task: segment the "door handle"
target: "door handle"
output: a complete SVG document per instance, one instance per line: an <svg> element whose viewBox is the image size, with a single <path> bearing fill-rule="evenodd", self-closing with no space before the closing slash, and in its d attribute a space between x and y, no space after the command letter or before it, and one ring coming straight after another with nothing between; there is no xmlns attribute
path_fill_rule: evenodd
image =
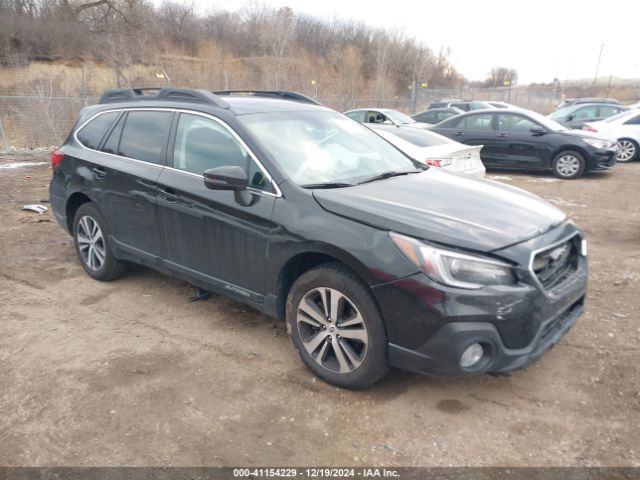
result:
<svg viewBox="0 0 640 480"><path fill-rule="evenodd" d="M104 178L107 174L107 171L102 167L95 167L91 169L91 170L98 179Z"/></svg>
<svg viewBox="0 0 640 480"><path fill-rule="evenodd" d="M504 133L499 133L501 134L497 134L497 137L504 138L506 138L508 135Z"/></svg>
<svg viewBox="0 0 640 480"><path fill-rule="evenodd" d="M455 134L455 135L460 136L464 134L465 133L461 131L457 131Z"/></svg>
<svg viewBox="0 0 640 480"><path fill-rule="evenodd" d="M180 197L173 188L169 187L166 187L162 189L162 195L165 199L167 201L171 203L175 203L180 201Z"/></svg>

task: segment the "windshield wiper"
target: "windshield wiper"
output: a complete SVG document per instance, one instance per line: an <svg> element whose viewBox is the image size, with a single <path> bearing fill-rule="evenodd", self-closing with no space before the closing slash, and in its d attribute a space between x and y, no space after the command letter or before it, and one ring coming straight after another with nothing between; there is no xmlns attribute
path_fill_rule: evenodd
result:
<svg viewBox="0 0 640 480"><path fill-rule="evenodd" d="M314 189L322 189L341 188L354 186L356 184L341 182L327 182L323 183L305 184L299 186L303 188Z"/></svg>
<svg viewBox="0 0 640 480"><path fill-rule="evenodd" d="M379 180L387 179L388 178L422 172L423 170L410 170L408 171L394 171L384 172L378 175L376 175L358 183L358 185L368 183Z"/></svg>

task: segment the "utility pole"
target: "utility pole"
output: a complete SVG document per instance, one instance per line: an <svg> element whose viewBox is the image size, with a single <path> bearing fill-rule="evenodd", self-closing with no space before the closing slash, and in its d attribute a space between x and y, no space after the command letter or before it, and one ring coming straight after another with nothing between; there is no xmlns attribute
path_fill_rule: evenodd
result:
<svg viewBox="0 0 640 480"><path fill-rule="evenodd" d="M410 85L411 93L411 97L410 110L411 114L415 114L417 98L417 81L414 77L411 87Z"/></svg>
<svg viewBox="0 0 640 480"><path fill-rule="evenodd" d="M602 55L603 51L604 43L602 43L600 49L597 62L596 71L593 83L594 87L596 85L600 67Z"/></svg>

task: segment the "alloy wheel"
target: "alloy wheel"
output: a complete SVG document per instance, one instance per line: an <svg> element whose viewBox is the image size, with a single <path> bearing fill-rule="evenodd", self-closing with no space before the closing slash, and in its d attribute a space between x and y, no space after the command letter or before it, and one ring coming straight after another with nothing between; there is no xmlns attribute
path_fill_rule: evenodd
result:
<svg viewBox="0 0 640 480"><path fill-rule="evenodd" d="M103 234L98 224L92 217L85 215L79 219L77 230L77 241L81 257L86 266L93 271L97 271L101 269L105 261L105 243Z"/></svg>
<svg viewBox="0 0 640 480"><path fill-rule="evenodd" d="M556 165L556 169L561 176L566 177L570 177L576 174L580 169L580 160L575 156L570 154L566 154L558 159Z"/></svg>
<svg viewBox="0 0 640 480"><path fill-rule="evenodd" d="M618 151L616 159L620 162L626 162L631 160L635 157L637 148L633 142L629 140L620 140L617 145L618 145Z"/></svg>
<svg viewBox="0 0 640 480"><path fill-rule="evenodd" d="M358 368L364 360L367 353L368 341L367 327L361 314L349 298L337 290L324 287L318 287L305 294L298 305L296 323L303 345L307 353L321 366L331 371L343 374L351 372Z"/></svg>

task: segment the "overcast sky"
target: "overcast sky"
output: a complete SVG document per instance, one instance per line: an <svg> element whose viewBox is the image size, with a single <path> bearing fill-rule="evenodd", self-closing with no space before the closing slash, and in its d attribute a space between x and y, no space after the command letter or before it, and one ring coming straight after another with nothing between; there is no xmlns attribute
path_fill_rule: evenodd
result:
<svg viewBox="0 0 640 480"><path fill-rule="evenodd" d="M470 80L483 80L492 66L504 66L518 70L521 84L533 82L551 82L555 76L561 80L594 78L600 45L604 43L599 77L640 78L640 0L579 1L575 0L442 0L436 1L416 0L268 0L263 3L277 7L289 6L297 12L303 12L322 17L350 18L364 21L373 26L403 29L406 34L423 41L436 52L442 47L450 47L453 65ZM239 10L247 3L239 1L184 0L195 5L199 12L206 13L213 6L230 10Z"/></svg>

